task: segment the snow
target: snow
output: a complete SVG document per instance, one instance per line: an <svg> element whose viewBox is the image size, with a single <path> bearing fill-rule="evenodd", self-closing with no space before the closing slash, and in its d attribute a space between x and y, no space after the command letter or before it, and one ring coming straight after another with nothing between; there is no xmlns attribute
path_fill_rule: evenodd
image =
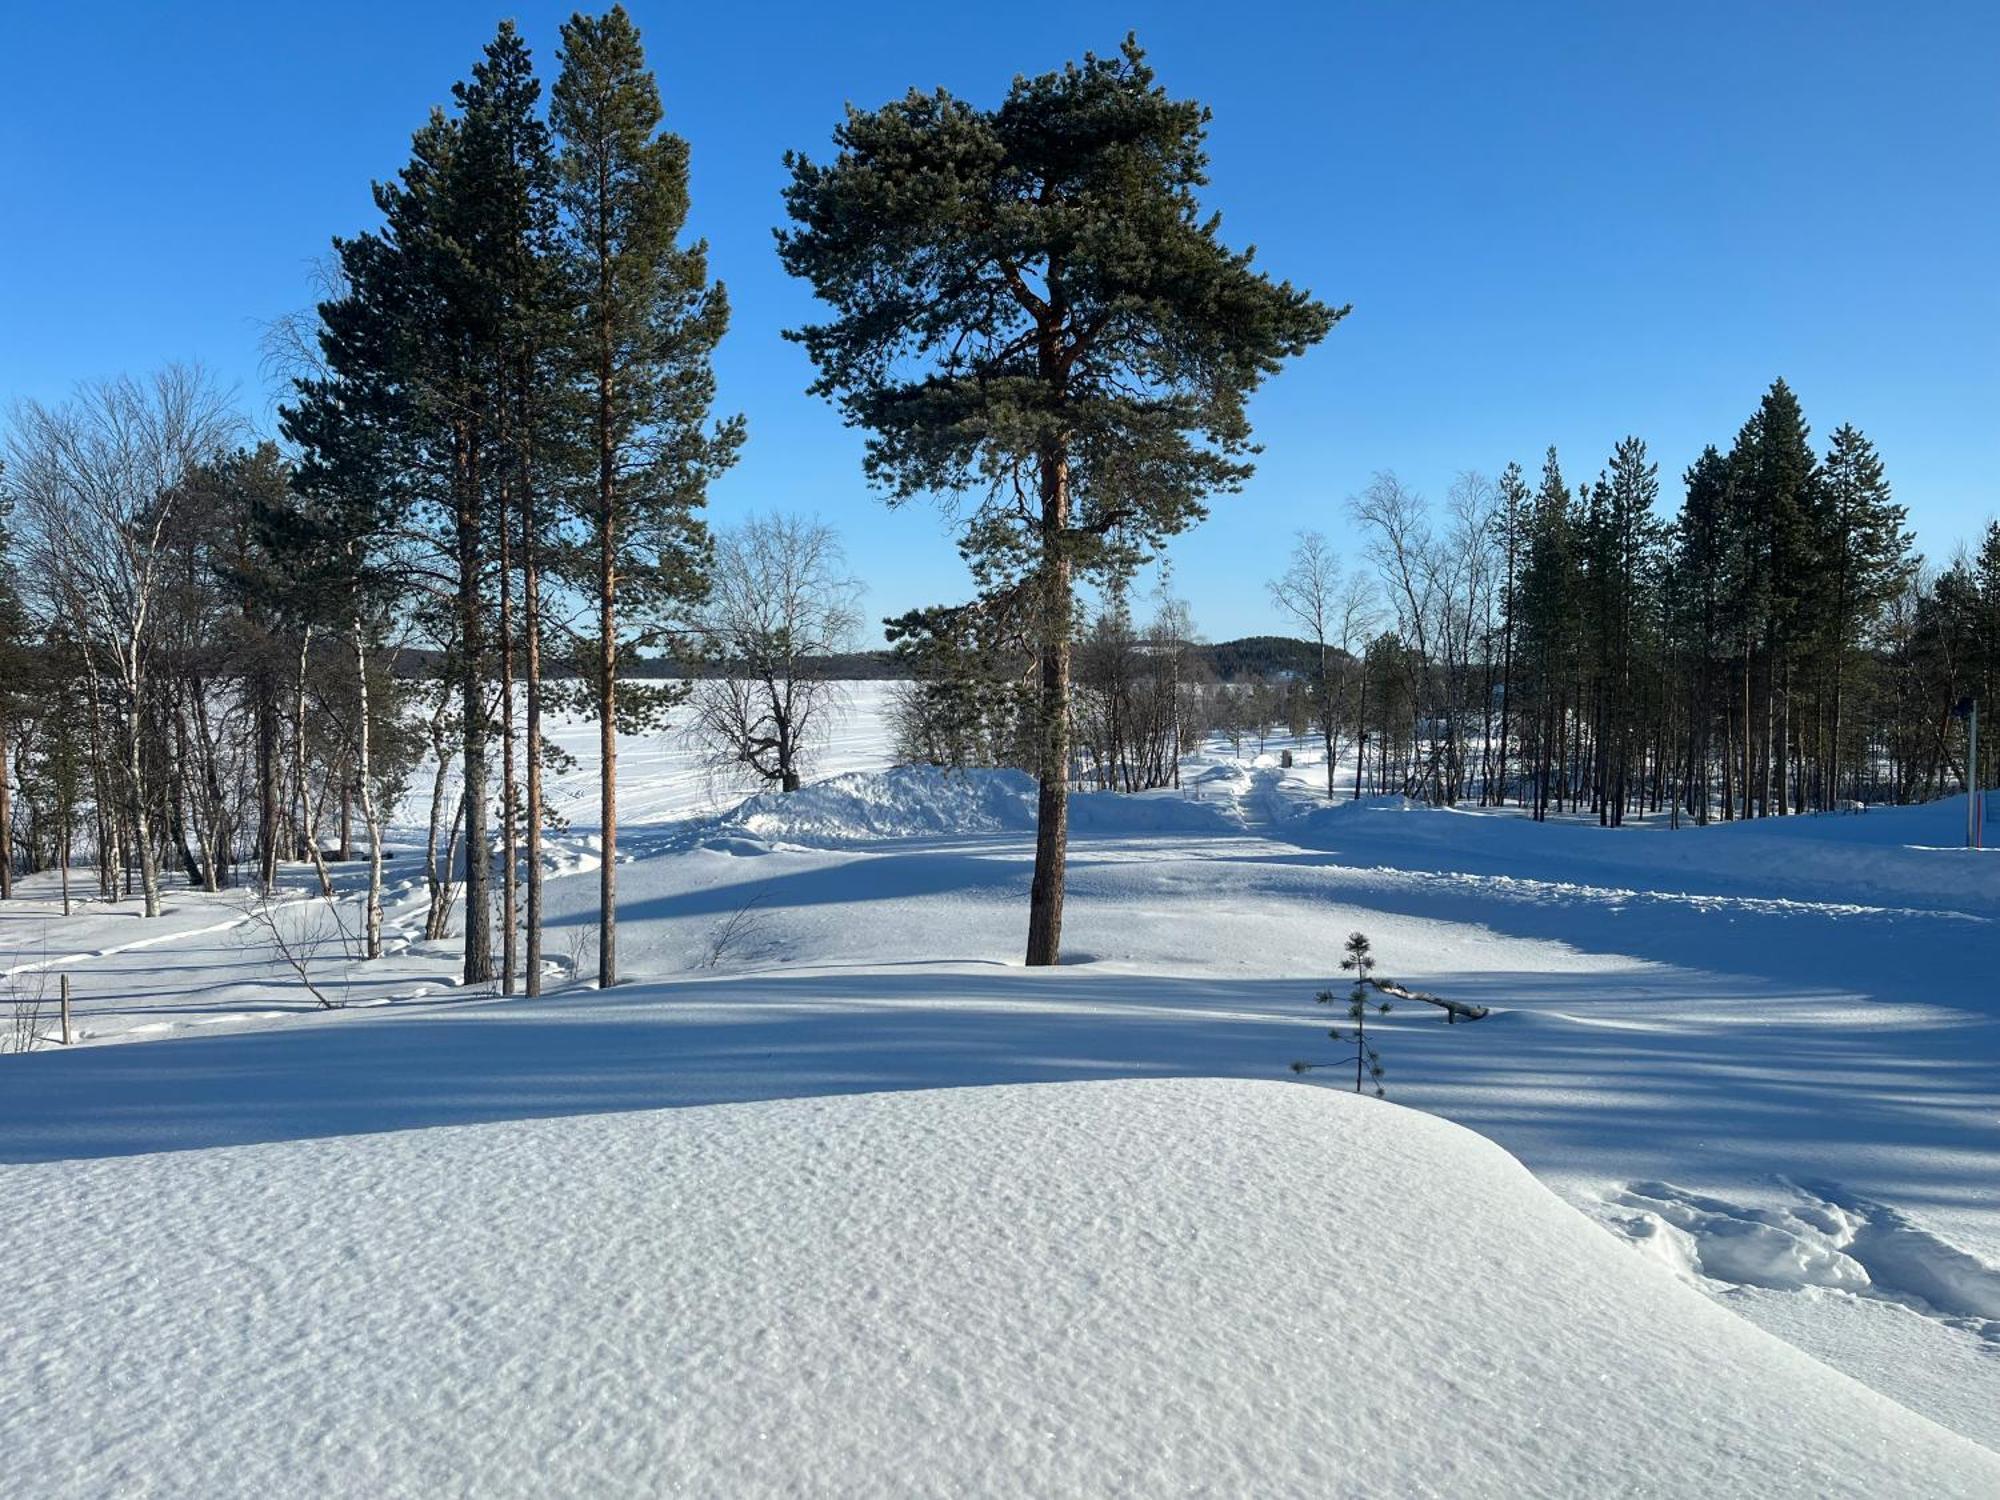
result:
<svg viewBox="0 0 2000 1500"><path fill-rule="evenodd" d="M716 825L775 843L830 847L892 839L1032 831L1035 825L1035 782L1020 772L965 774L927 767L909 767L878 773L850 773L807 786L792 794L769 791L751 797Z"/></svg>
<svg viewBox="0 0 2000 1500"><path fill-rule="evenodd" d="M17 1291L0 1363L12 1484L35 1495L951 1494L1985 1496L2000 1488L2000 1459L1767 1336L1616 1244L1491 1144L1443 1119L1334 1092L1272 1083L1183 1080L939 1090L508 1123L10 1169L4 1249Z"/></svg>
<svg viewBox="0 0 2000 1500"><path fill-rule="evenodd" d="M739 832L764 841L830 848L900 839L939 838L1004 832L1033 833L1037 817L1037 787L1034 779L1018 771L951 771L927 767L900 767L884 771L839 775L792 793L764 792L750 798L714 825L726 835ZM1072 832L1114 835L1145 831L1224 830L1228 820L1217 805L1165 789L1133 796L1103 791L1075 793L1068 804Z"/></svg>
<svg viewBox="0 0 2000 1500"><path fill-rule="evenodd" d="M1758 1384L1760 1423L1822 1457L1743 1493L1895 1493L1923 1465L1844 1445L1893 1403L2000 1450L2000 855L1958 849L1964 804L1674 830L1370 800L1329 804L1310 744L1292 766L1214 748L1183 766L1182 790L1073 799L1063 968L1020 967L1032 846L1033 784L1014 774L888 770L885 687L859 684L823 780L735 805L672 740L621 747L621 959L630 982L606 994L572 981L590 971L595 867L589 726L562 731L580 764L558 783L573 826L549 850L549 993L537 1002L474 993L456 982L456 943L421 940L422 893L403 827L391 841L390 957L373 966L324 941L313 959L322 1011L232 894L168 893L168 916L147 925L130 904L60 918L43 880L0 908L0 969L74 979L82 1045L0 1058L0 1192L32 1266L0 1329L41 1330L32 1401L0 1379L10 1480L20 1420L53 1405L83 1413L35 1440L125 1458L128 1489L210 1493L200 1474L200 1422L138 1452L146 1376L50 1351L183 1338L176 1307L199 1291L209 1378L290 1433L321 1431L327 1454L372 1420L382 1463L452 1453L454 1420L550 1436L531 1464L554 1465L548 1489L661 1488L563 1463L751 1465L754 1484L849 1489L826 1478L838 1460L896 1490L902 1463L949 1466L956 1430L842 1447L838 1415L872 1413L842 1357L773 1395L771 1370L682 1306L686 1337L643 1358L762 1393L761 1417L724 1441L685 1426L689 1411L745 1413L726 1392L631 1428L666 1400L618 1360L641 1357L584 1305L619 1280L570 1285L567 1268L617 1264L643 1288L612 1298L628 1314L684 1287L680 1259L721 1258L702 1283L778 1360L786 1339L766 1267L795 1267L792 1243L931 1195L1083 1174L1105 1213L1153 1234L1158 1276L1222 1234L1282 1257L1264 1220L1303 1215L1323 1246L1319 1300L1301 1328L1349 1317L1340 1293L1371 1251L1303 1207L1335 1156L1290 1152L1284 1208L1263 1209L1238 1139L1264 1143L1293 1108L1346 1109L1337 1073L1289 1081L1291 1059L1331 1054L1313 994L1337 978L1341 941L1368 932L1384 976L1494 1009L1470 1027L1400 1004L1379 1023L1391 1105L1376 1194L1391 1239L1396 1192L1434 1222L1398 1286L1426 1288L1441 1247L1469 1321L1435 1346L1428 1384L1361 1443L1377 1459L1411 1466L1374 1485L1354 1476L1345 1404L1403 1378L1371 1355L1364 1365L1271 1340L1258 1363L1208 1322L1202 1358L1146 1319L1130 1324L1160 1389L1095 1406L1022 1370L1110 1377L1027 1293L953 1379L1029 1425L980 1427L991 1474L904 1490L1503 1493L1526 1455L1550 1463L1573 1413L1541 1428L1480 1394L1545 1369L1535 1348L1483 1320L1515 1292L1575 1276L1565 1235L1582 1234L1630 1302L1585 1299L1609 1344L1591 1357L1659 1381L1658 1410L1640 1421L1615 1402L1598 1413L1594 1492L1732 1493L1726 1475L1775 1472L1689 1439L1681 1461L1648 1445L1691 1420L1661 1295L1703 1323L1711 1382ZM462 1306L475 1330L515 1300L541 1336L578 1336L496 1386L353 1335L412 1396L411 1416L369 1406L382 1389L350 1362L290 1428L264 1393L300 1390L347 1335L315 1320L322 1278L367 1273L378 1298L356 1328L433 1327L455 1278L491 1288ZM1517 1159L1561 1202L1530 1194L1504 1206L1460 1197L1410 1131L1466 1126ZM930 1286L839 1304L858 1349L897 1339L945 1358ZM341 900L311 900L297 869L276 918L299 947L355 926L356 867L336 867ZM1178 1483L1129 1454L1105 1413L1178 1403ZM1200 1139L1139 1171L1118 1143L1155 1098ZM625 1176L624 1198L568 1200L540 1163L601 1154ZM774 1144L828 1171L825 1222L793 1217L764 1178L804 1191ZM1240 1209L1190 1237L1165 1229L1193 1173ZM2000 1494L1958 1441L1920 1427L1933 1463L1960 1464L1931 1489ZM1134 1273L1082 1247L1045 1281L1086 1274L1113 1296ZM1255 1279L1204 1273L1207 1296L1254 1328ZM866 1188L827 1165L857 1134L883 1175ZM973 1115L1022 1120L1002 1167ZM1562 1229L1503 1234L1532 1196ZM654 1183L697 1238L677 1240L650 1206ZM94 1391L133 1391L134 1407L89 1416ZM129 1224L115 1264L82 1247ZM1614 1468L1629 1448L1658 1465L1644 1479ZM493 1266L467 1268L454 1243L486 1246Z"/></svg>

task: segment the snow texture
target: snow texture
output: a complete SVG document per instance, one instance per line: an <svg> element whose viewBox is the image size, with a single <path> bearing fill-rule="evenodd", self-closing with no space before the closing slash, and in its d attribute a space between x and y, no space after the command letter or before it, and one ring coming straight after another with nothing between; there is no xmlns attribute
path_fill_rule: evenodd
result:
<svg viewBox="0 0 2000 1500"><path fill-rule="evenodd" d="M1431 1115L1276 1082L1176 1081L934 1091L502 1124L11 1169L0 1248L14 1276L0 1369L9 1490L38 1496L678 1494L1712 1496L1989 1496L2000 1492L2000 1461L1739 1320L1586 1222L1492 1144Z"/></svg>
<svg viewBox="0 0 2000 1500"><path fill-rule="evenodd" d="M2000 1450L2000 854L1958 849L1964 803L1701 829L1530 822L1517 812L1324 799L1324 766L1299 742L1293 768L1212 748L1183 765L1182 791L1075 799L1063 968L1019 966L1032 838L1032 790L1019 775L891 771L881 686L862 684L815 787L736 808L674 742L631 738L622 749L621 950L627 985L590 989L597 853L590 726L556 726L580 760L552 788L573 826L549 843L547 997L506 1000L459 985L456 941L426 942L410 808L394 832L385 960L356 963L338 940L358 930L358 866L336 866L337 902L310 899L311 872L290 867L275 920L340 1008L321 1010L238 894L170 890L164 918L89 902L65 920L46 876L0 907L0 1003L42 991L41 1035L53 1030L53 975L73 977L79 1045L0 1058L0 1218L14 1289L0 1304L0 1349L32 1333L36 1353L0 1391L0 1493L16 1493L14 1453L118 1449L117 1398L167 1376L105 1351L205 1348L205 1377L274 1424L343 1437L346 1403L375 1399L308 1383L348 1336L313 1300L350 1260L414 1329L468 1272L453 1242L483 1245L542 1333L599 1319L563 1279L680 1167L679 1123L776 1111L802 1160L834 1148L833 1097L941 1087L1207 1078L1270 1080L1330 1049L1313 993L1332 982L1346 933L1367 931L1387 977L1494 1009L1474 1027L1411 1004L1372 1024L1393 1101L1470 1127L1525 1164L1637 1286L1676 1282L1747 1338L1759 1328L1959 1434ZM1313 1445L1275 1434L1273 1463L1327 1454L1326 1487L1351 1482L1339 1453L1480 1442L1543 1455L1532 1423L1474 1400L1520 1352L1503 1338L1369 1433L1343 1420L1381 1370L1315 1368ZM410 1390L409 1420L442 1434L461 1411L493 1427L549 1382L575 1394L611 1390L622 1345L601 1329L506 1390L460 1366L369 1348ZM677 1193L713 1238L667 1251L655 1214L636 1229L661 1256L780 1256L772 1237L824 1237L824 1224L769 1223L756 1154ZM241 1432L189 1385L151 1459L121 1447L119 1492L198 1493L205 1425ZM1398 1272L1419 1287L1441 1257L1475 1313L1495 1296L1481 1270L1502 1235L1444 1216L1437 1241ZM538 1159L593 1151L623 1164L625 1206L570 1210ZM1880 1492L1900 1475L1838 1445L1784 1493ZM1094 1105L1017 1163L1086 1158L1122 1106ZM1631 1370L1657 1368L1650 1313L1621 1305L1603 1315ZM1157 1364L1157 1400L1202 1410L1216 1387L1196 1360ZM241 1161L276 1163L239 1226L209 1183ZM962 1179L954 1143L977 1132L940 1126L938 1154L896 1191L922 1195ZM492 1141L531 1196L457 1161L459 1140ZM1709 1493L1708 1471L1664 1464L1635 1493ZM886 1287L863 1341L923 1331ZM1263 1402L1291 1413L1297 1370L1273 1344ZM736 1463L789 1452L768 1422L735 1434ZM996 1335L980 1359L997 1367L1067 1356ZM1233 1162L1234 1116L1203 1117L1200 1155ZM483 1217L444 1207L460 1171L482 1182ZM247 1335L234 1348L182 1321L182 1304ZM674 1346L683 1362L737 1360L727 1341ZM1173 1443L1260 1445L1262 1434L1181 1433ZM1748 1345L1709 1337L1712 1380ZM1438 1188L1407 1162L1400 1185L1422 1206ZM1821 1373L1766 1388L1772 1404L1820 1387ZM1319 1098L1321 1074L1253 1097ZM1288 1164L1295 1195L1319 1184L1318 1160ZM266 1391L317 1393L302 1412L264 1402ZM771 1405L780 1429L798 1401L833 1399L803 1389ZM1435 1485L1477 1494L1478 1466ZM321 1226L327 1244L301 1244L290 1221ZM1094 1275L1086 1236L1071 1269ZM1600 1446L1644 1442L1613 1427Z"/></svg>

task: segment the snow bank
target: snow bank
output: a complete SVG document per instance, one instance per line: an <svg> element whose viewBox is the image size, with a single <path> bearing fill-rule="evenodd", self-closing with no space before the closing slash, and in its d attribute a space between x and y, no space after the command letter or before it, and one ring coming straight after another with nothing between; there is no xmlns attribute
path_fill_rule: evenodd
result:
<svg viewBox="0 0 2000 1500"><path fill-rule="evenodd" d="M1536 826L1517 809L1438 809L1392 796L1309 806L1285 822L1285 837L1350 858L1416 865L1447 862L1456 870L1494 869L1651 886L1726 886L1826 899L1989 912L2000 907L2000 851L1964 849L1965 800L1962 796L1920 806L1874 808L1860 815L1822 814L1670 828L1664 813L1608 830L1588 822L1557 820Z"/></svg>
<svg viewBox="0 0 2000 1500"><path fill-rule="evenodd" d="M833 847L880 840L1031 830L1034 825L1035 782L1016 771L949 771L933 767L903 767L884 772L852 773L813 783L789 793L772 791L755 795L716 822L719 828L743 832L772 842Z"/></svg>
<svg viewBox="0 0 2000 1500"><path fill-rule="evenodd" d="M771 842L818 847L843 847L878 841L1033 832L1036 822L1037 782L1022 772L1006 770L949 771L933 767L902 767L887 771L852 773L810 784L793 793L765 792L749 799L713 824L719 838L741 833ZM1135 795L1087 792L1070 798L1070 824L1075 833L1101 836L1223 828L1226 822L1219 808L1166 792Z"/></svg>
<svg viewBox="0 0 2000 1500"><path fill-rule="evenodd" d="M0 1363L9 1489L33 1495L950 1494L1989 1496L2000 1492L2000 1460L1733 1317L1566 1208L1499 1148L1443 1120L1314 1087L1207 1080L963 1089L458 1127L1 1170L0 1254L12 1269Z"/></svg>

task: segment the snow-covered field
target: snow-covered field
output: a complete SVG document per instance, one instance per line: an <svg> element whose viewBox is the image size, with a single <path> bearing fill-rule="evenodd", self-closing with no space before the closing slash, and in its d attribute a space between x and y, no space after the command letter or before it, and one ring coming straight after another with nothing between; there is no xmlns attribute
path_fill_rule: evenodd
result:
<svg viewBox="0 0 2000 1500"><path fill-rule="evenodd" d="M116 908L55 916L46 884L0 914L0 971L73 976L80 1044L0 1059L0 1490L20 1494L892 1493L2000 1495L2000 855L1956 848L1963 804L1671 832L1315 799L1322 768L1214 754L1187 768L1191 794L1077 798L1063 969L1020 967L1034 807L1025 778L889 772L878 685L863 685L818 786L729 808L672 743L631 744L622 753L621 988L604 995L557 975L537 1002L468 994L449 944L422 944L416 882L393 905L394 954L365 970L322 943L309 962L340 1010L319 1009L238 899L175 893L157 924ZM1337 1071L1291 1082L1289 1062L1335 1055L1314 1000L1352 929L1369 933L1384 975L1495 1010L1469 1027L1408 1004L1380 1022L1389 1105L1342 1095ZM554 868L592 868L590 730L577 730ZM550 880L550 956L588 972L594 879ZM303 897L281 909L303 952L328 918Z"/></svg>

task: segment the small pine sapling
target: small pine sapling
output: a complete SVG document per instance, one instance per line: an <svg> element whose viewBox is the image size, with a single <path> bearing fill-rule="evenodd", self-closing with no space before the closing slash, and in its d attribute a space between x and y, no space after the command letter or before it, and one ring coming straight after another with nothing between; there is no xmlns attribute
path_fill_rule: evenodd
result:
<svg viewBox="0 0 2000 1500"><path fill-rule="evenodd" d="M1367 1042L1366 1018L1371 1006L1369 992L1376 963L1366 935L1355 931L1348 938L1340 968L1354 974L1354 983L1347 997L1349 1018L1353 1025L1348 1031L1336 1026L1329 1029L1330 1039L1352 1046L1356 1093L1363 1092L1365 1084L1372 1084L1376 1098L1386 1097L1381 1081L1385 1073L1378 1052ZM1343 1058L1334 1063L1312 1063L1301 1060L1291 1064L1294 1073L1303 1074L1320 1067L1344 1065L1347 1059ZM1330 1005L1335 1002L1334 992L1327 988L1316 995L1317 1003ZM1371 1002L1377 1014L1386 1014L1393 1008L1387 999Z"/></svg>

